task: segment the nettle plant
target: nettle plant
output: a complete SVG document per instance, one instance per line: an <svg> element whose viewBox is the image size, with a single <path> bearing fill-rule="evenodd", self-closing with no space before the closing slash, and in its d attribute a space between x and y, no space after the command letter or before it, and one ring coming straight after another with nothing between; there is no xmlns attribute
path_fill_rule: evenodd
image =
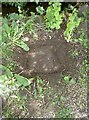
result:
<svg viewBox="0 0 89 120"><path fill-rule="evenodd" d="M50 7L49 5L48 9L47 7L45 20L46 22L46 28L49 29L53 29L54 28L59 29L60 27L60 25L62 22L64 14L62 13L61 12L61 3L54 2L56 3L49 2Z"/></svg>

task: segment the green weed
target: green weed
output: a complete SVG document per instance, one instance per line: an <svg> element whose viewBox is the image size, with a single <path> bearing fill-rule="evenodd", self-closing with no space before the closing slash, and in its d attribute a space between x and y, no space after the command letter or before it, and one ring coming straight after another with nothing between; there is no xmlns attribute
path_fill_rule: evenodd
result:
<svg viewBox="0 0 89 120"><path fill-rule="evenodd" d="M12 94L6 99L6 103L3 109L3 116L1 117L8 118L19 118L21 115L23 110L24 114L24 118L25 116L25 115L28 111L26 107L26 102L27 98L25 94L25 96L21 96L18 92L19 91L14 91L13 94Z"/></svg>
<svg viewBox="0 0 89 120"><path fill-rule="evenodd" d="M89 77L88 78L89 65L88 60L85 59L82 64L83 65L79 68L79 72L80 74L78 82L79 82L81 86L85 87L89 87L87 86Z"/></svg>
<svg viewBox="0 0 89 120"><path fill-rule="evenodd" d="M5 3L6 7L8 5L18 7L18 6L22 8L26 5L26 1L24 0L24 2L9 2L11 1L7 2L3 2L4 5Z"/></svg>
<svg viewBox="0 0 89 120"><path fill-rule="evenodd" d="M44 98L44 96L49 88L49 86L48 82L47 82L39 77L35 77L37 78L33 78L31 81L31 85L32 83L31 89L33 90L32 93L34 97L34 98L39 99L40 98Z"/></svg>
<svg viewBox="0 0 89 120"><path fill-rule="evenodd" d="M60 28L60 24L61 24L63 19L62 19L64 15L65 14L61 13L61 3L54 2L56 3L49 2L49 5L46 11L46 15L45 19L46 21L46 25L47 29L53 29L54 28L59 29Z"/></svg>
<svg viewBox="0 0 89 120"><path fill-rule="evenodd" d="M64 35L67 42L73 41L72 37L73 35L74 30L78 27L81 21L81 18L78 18L78 14L77 16L78 12L78 11L75 7L72 12L69 16L66 30L64 31Z"/></svg>
<svg viewBox="0 0 89 120"><path fill-rule="evenodd" d="M16 45L22 48L23 50L28 51L29 51L29 47L27 45L21 38L22 34L23 35L25 28L25 24L23 23L18 23L18 21L12 20L11 21L11 25L9 22L7 18L5 18L7 17L3 18L3 27L2 25L3 30L1 31L3 31L2 36L2 41L3 39L2 44L4 44L0 46L2 46L5 45L11 49Z"/></svg>
<svg viewBox="0 0 89 120"><path fill-rule="evenodd" d="M75 84L76 82L76 80L72 78L70 77L72 76L64 76L64 78L63 79L66 84Z"/></svg>
<svg viewBox="0 0 89 120"><path fill-rule="evenodd" d="M44 12L44 8L40 6L36 7L36 10L38 14L42 15Z"/></svg>
<svg viewBox="0 0 89 120"><path fill-rule="evenodd" d="M25 28L28 32L32 34L36 34L34 21L35 21L36 16L34 12L31 12L31 15L26 22L26 24Z"/></svg>
<svg viewBox="0 0 89 120"><path fill-rule="evenodd" d="M82 29L78 31L79 35L79 38L75 39L75 41L80 43L84 48L89 49L89 43L86 35L85 34L83 29Z"/></svg>
<svg viewBox="0 0 89 120"><path fill-rule="evenodd" d="M66 107L68 108L63 108L59 110L60 111L56 114L56 118L72 118L73 117L71 113L72 112L72 108L70 107Z"/></svg>

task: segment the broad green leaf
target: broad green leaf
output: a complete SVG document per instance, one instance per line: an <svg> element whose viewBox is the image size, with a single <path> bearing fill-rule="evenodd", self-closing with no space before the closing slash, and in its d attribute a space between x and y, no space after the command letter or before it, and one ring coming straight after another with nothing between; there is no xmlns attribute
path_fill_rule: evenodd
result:
<svg viewBox="0 0 89 120"><path fill-rule="evenodd" d="M8 19L6 17L2 19L3 21L3 23L8 24Z"/></svg>
<svg viewBox="0 0 89 120"><path fill-rule="evenodd" d="M6 67L2 65L0 65L0 69L4 72L4 75L5 73L8 78L12 78L13 76L12 72Z"/></svg>
<svg viewBox="0 0 89 120"><path fill-rule="evenodd" d="M44 10L44 8L40 6L38 6L37 8L36 6L36 10L41 16L43 14Z"/></svg>
<svg viewBox="0 0 89 120"><path fill-rule="evenodd" d="M13 19L11 26L12 26L12 30L14 30L17 25L15 21Z"/></svg>
<svg viewBox="0 0 89 120"><path fill-rule="evenodd" d="M77 82L73 79L71 79L70 82L70 84L75 84Z"/></svg>
<svg viewBox="0 0 89 120"><path fill-rule="evenodd" d="M49 2L49 5L53 4L51 3L53 2Z"/></svg>
<svg viewBox="0 0 89 120"><path fill-rule="evenodd" d="M28 80L29 86L31 84L34 79L35 78L29 78Z"/></svg>
<svg viewBox="0 0 89 120"><path fill-rule="evenodd" d="M9 35L10 33L10 26L9 28L8 24L4 24L3 27L7 34Z"/></svg>
<svg viewBox="0 0 89 120"><path fill-rule="evenodd" d="M69 83L70 76L65 76L64 79L65 83Z"/></svg>
<svg viewBox="0 0 89 120"><path fill-rule="evenodd" d="M9 15L11 21L12 20L18 20L19 19L19 15L15 13L13 13Z"/></svg>
<svg viewBox="0 0 89 120"><path fill-rule="evenodd" d="M38 86L38 90L41 95L43 91L43 88L40 86Z"/></svg>
<svg viewBox="0 0 89 120"><path fill-rule="evenodd" d="M29 84L28 79L20 75L16 74L15 73L15 77L17 81L17 84L20 86L25 86L23 87L29 86Z"/></svg>
<svg viewBox="0 0 89 120"><path fill-rule="evenodd" d="M8 80L7 76L5 75L1 75L0 78L0 83L1 83L6 80Z"/></svg>
<svg viewBox="0 0 89 120"><path fill-rule="evenodd" d="M21 41L16 42L15 44L20 47L24 50L27 51L29 51L29 48L26 43L21 40Z"/></svg>

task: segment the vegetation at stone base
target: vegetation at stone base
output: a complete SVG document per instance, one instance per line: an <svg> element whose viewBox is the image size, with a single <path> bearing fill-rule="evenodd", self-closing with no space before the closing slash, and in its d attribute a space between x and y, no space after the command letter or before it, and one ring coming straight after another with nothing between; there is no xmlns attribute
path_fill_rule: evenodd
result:
<svg viewBox="0 0 89 120"><path fill-rule="evenodd" d="M3 113L3 117L15 117L14 110L18 109L16 110L20 112L23 111L27 111L26 104L27 97L25 94L24 97L21 96L19 92L20 90L24 90L25 89L30 96L32 95L35 99L39 99L37 98L41 99L43 98L45 93L48 88L49 90L49 84L45 81L40 78L41 77L34 78L30 78L28 79L18 74L13 74L13 72L12 72L6 67L2 65L0 65L0 69L3 70L3 74L0 77L0 93L1 93L3 97L5 97L6 100L8 104L6 104L6 106L4 108ZM33 89L32 93L30 92L28 92L32 90L30 89ZM12 108L11 110L11 106L13 106ZM29 90L28 89L29 87Z"/></svg>
<svg viewBox="0 0 89 120"><path fill-rule="evenodd" d="M6 118L10 118L8 117L13 118L17 118L18 117L20 112L23 111L23 112L26 111L27 112L26 104L27 98L26 94L25 96L21 96L18 92L18 90L16 91L14 91L13 94L12 94L6 98L7 104L6 103L3 109L3 116L1 117Z"/></svg>
<svg viewBox="0 0 89 120"><path fill-rule="evenodd" d="M88 13L89 9L86 8L86 10L84 12L82 11L84 15L85 16L83 16L79 18L78 15L78 10L76 8L72 8L73 10L73 12L69 14L69 17L67 23L67 27L65 31L64 32L65 40L66 38L67 42L74 43L74 44L78 43L81 44L84 49L84 50L86 54L86 56L85 56L83 61L81 67L80 66L78 73L79 71L80 75L78 79L79 79L78 81L78 83L79 81L82 86L86 86L87 88L88 74L87 75L89 68L88 58L88 54L87 54L89 50L89 44L87 36L87 32L85 32L87 28L86 27L85 25L84 29L85 27L85 31L83 28L79 29L79 27L81 23L85 24L89 25L88 24L87 22L85 23L86 19L88 21L87 17L89 13L89 11ZM72 56L78 58L79 54L80 56L81 51L79 52L75 47L75 50L72 50ZM69 80L70 77L69 76L65 76L64 79L65 82L70 83ZM76 34L76 31L78 31L78 38L76 35L74 37L74 34Z"/></svg>
<svg viewBox="0 0 89 120"><path fill-rule="evenodd" d="M32 15L30 18L31 19L26 20L26 18L22 13L18 14L20 15L13 13L11 14L7 17L5 17L1 20L3 21L2 26L2 39L0 39L0 56L1 54L3 59L7 59L7 63L11 63L11 62L13 63L11 59L13 55L13 51L14 53L13 49L17 46L21 48L25 51L29 51L30 49L22 38L23 34L27 32L32 33L30 34L35 34L36 37L35 25L34 27L35 14L33 12Z"/></svg>
<svg viewBox="0 0 89 120"><path fill-rule="evenodd" d="M7 18L4 18L3 21L3 27L2 25L3 30L1 31L4 31L2 36L4 37L2 39L6 41L3 41L4 43L9 44L8 47L11 46L13 48L14 45L16 45L22 48L26 51L30 50L29 49L27 45L25 43L25 41L24 43L21 39L20 41L22 35L23 35L25 28L25 24L24 23L20 21L20 17L19 16L14 14L15 15L13 18L13 14L11 17L10 15L10 19L11 25L8 21ZM17 16L18 21L15 21L16 19Z"/></svg>
<svg viewBox="0 0 89 120"><path fill-rule="evenodd" d="M81 86L88 87L87 83L88 84L89 77L88 74L89 68L89 64L87 59L85 59L82 63L82 65L79 70L80 75L79 78L79 84L80 82Z"/></svg>
<svg viewBox="0 0 89 120"><path fill-rule="evenodd" d="M34 22L37 15L34 14L36 13L31 13L31 15L29 18L29 19L24 16L23 11L24 10L21 10L25 4L26 3L20 3L20 5L17 1L17 3L8 3L11 4L13 6L14 4L19 7L18 8L19 14L17 14L13 13L8 16L3 18L2 29L2 42L0 39L0 48L1 50L0 55L2 55L2 59L6 59L7 63L6 65L1 65L0 68L2 70L2 74L0 77L0 94L1 92L3 96L7 96L6 99L8 99L8 105L4 107L4 109L3 116L6 117L15 117L14 114L14 110L8 108L14 103L14 107L22 111L26 110L27 112L27 108L25 106L26 102L23 102L27 100L27 96L25 97L21 97L19 93L20 89L24 89L28 91L28 87L30 87L30 91L32 88L33 92L32 93L35 99L43 98L46 93L50 91L50 89L49 84L45 82L45 81L38 77L34 78L26 78L18 74L13 73L14 65L15 65L11 58L13 55L13 49L17 46L22 48L23 50L27 51L31 50L30 49L22 38L22 35L28 32L31 34L36 34L36 30L35 28L36 26ZM78 27L82 20L83 22L84 20L83 18L79 18L77 14L78 14L78 10L77 9L72 7L72 11L71 13L67 13L69 17L68 17L66 30L64 31L64 35L67 42L72 43L79 43L83 46L86 51L88 50L88 42L86 38L83 29L79 30L79 38L77 39L78 38L73 39L73 35L75 31ZM61 28L61 25L63 21L63 17L67 17L64 15L66 15L65 11L61 11L61 3L49 3L49 5L46 11L45 19L45 24L46 28L50 30L53 29L57 29ZM79 70L80 75L79 77L79 81L82 86L86 87L86 85L88 78L87 73L89 70L89 66L87 58L84 59L82 66ZM69 108L60 108L59 113L57 113L57 117L67 118L72 117L71 114L72 110L69 106ZM70 76L68 75L64 75L63 77L63 81L67 84L76 84L76 80ZM38 6L36 9L38 13L38 14L42 15L44 12L43 8ZM56 104L59 100L58 96L53 98L53 104ZM74 58L75 56L77 57L79 53L75 50L73 54ZM62 98L61 98L62 100L64 99Z"/></svg>
<svg viewBox="0 0 89 120"><path fill-rule="evenodd" d="M85 24L85 20L89 20L87 18L88 13L88 9L86 9L86 11L84 13L84 17L80 17L79 19L78 14L78 10L75 8L73 8L72 13L69 14L68 22L67 23L67 27L64 33L65 38L67 41L68 42L72 42L79 43L85 47L87 50L89 45L87 38L87 31L85 34L83 28L79 29L79 25L82 23L87 25L89 23L86 22ZM77 37L76 35L77 38L74 37L74 33L77 34L74 32L78 31L79 36ZM88 29L86 27L85 25L85 29Z"/></svg>
<svg viewBox="0 0 89 120"><path fill-rule="evenodd" d="M25 27L24 23L20 21L22 18L20 17L16 14L10 14L12 15L8 16L10 21L10 23L6 17L1 20L3 20L2 27L2 40L0 42L1 43L0 47L1 51L0 54L3 56L1 57L8 60L6 61L11 61L11 58L13 54L13 50L15 46L19 46L20 47L26 51L30 50L29 49L29 48L24 41L21 40L21 36L23 35L25 28ZM17 19L18 21L15 20ZM18 22L19 21L19 24Z"/></svg>

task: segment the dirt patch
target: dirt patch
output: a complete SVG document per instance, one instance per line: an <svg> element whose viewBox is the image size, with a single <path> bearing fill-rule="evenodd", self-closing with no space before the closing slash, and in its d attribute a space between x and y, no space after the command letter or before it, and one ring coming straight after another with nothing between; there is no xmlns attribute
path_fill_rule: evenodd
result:
<svg viewBox="0 0 89 120"><path fill-rule="evenodd" d="M82 105L81 106L83 106L83 100L86 101L86 91L87 90L82 88L77 84L73 86L69 85L68 87L62 80L62 75L69 75L74 78L78 78L78 70L81 63L83 59L82 56L78 59L72 57L70 53L71 49L76 48L77 45L79 48L78 44L76 45L70 43L70 44L65 41L63 34L63 30L58 30L48 32L43 29L44 28L39 28L37 32L37 39L34 39L34 37L32 35L28 34L23 35L22 39L25 41L30 48L31 49L27 52L24 51L20 48L16 48L15 51L14 58L13 58L16 62L17 63L17 67L15 71L15 73L18 73L28 78L30 77L34 77L38 76L47 81L49 81L49 83L51 87L53 90L52 90L50 95L45 95L43 100L29 99L27 103L28 104L27 107L28 111L25 117L33 117L37 118L39 117L54 118L60 107L64 108L62 107L68 106L70 105L73 109L73 113L76 118L79 117L83 116L82 115L79 111L78 100L81 100L80 101ZM67 98L65 103L61 103L60 100L61 96L65 96ZM52 104L53 99L57 100L56 107ZM85 93L80 96L79 96L82 91L84 91ZM81 109L80 111L82 111L83 107L81 107ZM58 97L56 99L56 93ZM82 49L81 45L80 48L81 49ZM77 97L78 98L80 99L77 100ZM85 109L84 107L84 111L86 111ZM76 113L78 110L78 114ZM24 92L23 95L25 95ZM84 112L83 115L85 114ZM76 103L77 101L77 105Z"/></svg>
<svg viewBox="0 0 89 120"><path fill-rule="evenodd" d="M44 78L48 80L50 77L51 81L55 81L51 79L56 79L52 77L54 76L58 76L55 74L59 74L66 71L67 72L75 74L75 73L71 71L75 71L76 67L76 61L74 61L72 57L71 57L69 52L71 48L70 49L70 45L64 40L63 33L63 31L53 31L49 33L43 30L38 30L38 40L35 40L28 34L24 36L23 35L24 39L28 39L27 43L30 48L30 51L28 52L24 52L22 49L18 48L17 48L15 52L16 52L16 56L14 58L15 62L16 60L18 65L19 63L19 67L18 72L22 72L22 76L23 75L27 77L38 75L42 77L43 76ZM45 77L46 75L46 78Z"/></svg>

